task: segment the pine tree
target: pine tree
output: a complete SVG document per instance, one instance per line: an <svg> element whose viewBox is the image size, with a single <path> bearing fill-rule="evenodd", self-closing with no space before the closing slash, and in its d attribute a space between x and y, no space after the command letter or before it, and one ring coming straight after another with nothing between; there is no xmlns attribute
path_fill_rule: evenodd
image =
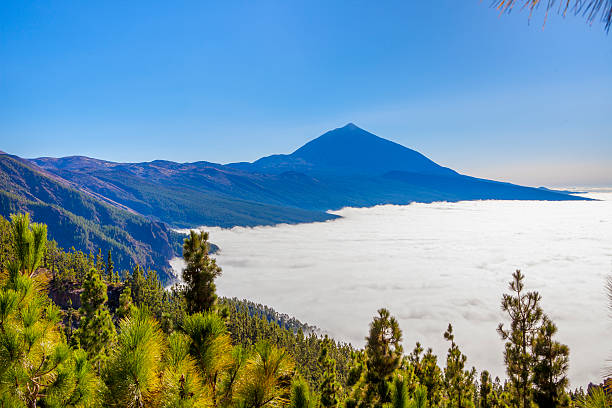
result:
<svg viewBox="0 0 612 408"><path fill-rule="evenodd" d="M57 375L52 383L47 388L45 394L44 403L44 407L98 407L100 403L99 392L102 388L102 384L91 364L87 358L87 353L82 350L75 350L72 354L71 358L64 364L58 368Z"/></svg>
<svg viewBox="0 0 612 408"><path fill-rule="evenodd" d="M290 399L289 408L313 408L315 405L311 394L309 388L308 383L299 376L296 376L293 380L291 387L291 395Z"/></svg>
<svg viewBox="0 0 612 408"><path fill-rule="evenodd" d="M102 255L102 251L100 247L96 256L95 266L98 272L101 276L103 280L109 280L108 276L106 275L105 274L106 270L106 266Z"/></svg>
<svg viewBox="0 0 612 408"><path fill-rule="evenodd" d="M86 362L78 353L73 353L64 341L61 325L61 310L51 302L43 291L45 278L37 273L46 240L46 226L42 224L31 224L27 214L12 215L11 227L14 235L13 248L15 258L8 264L6 274L2 275L0 290L0 406L36 408L42 400L42 406L66 406L66 404L54 404L59 399L72 401L83 406L94 406L96 386L88 380ZM83 389L79 384L88 383Z"/></svg>
<svg viewBox="0 0 612 408"><path fill-rule="evenodd" d="M370 330L369 335L366 339L367 368L366 377L367 386L366 393L365 402L380 406L384 403L390 402L390 391L389 382L394 371L400 366L403 350L401 345L402 333L398 323L395 317L391 316L388 310L383 308L378 311L378 316L374 318L370 326Z"/></svg>
<svg viewBox="0 0 612 408"><path fill-rule="evenodd" d="M72 299L68 298L68 309L67 313L68 317L67 322L67 326L65 329L65 334L68 341L69 342L70 342L73 334L74 316L75 309L73 307Z"/></svg>
<svg viewBox="0 0 612 408"><path fill-rule="evenodd" d="M609 408L612 404L612 397L606 394L605 390L601 387L591 387L587 395L580 397L576 406L582 408Z"/></svg>
<svg viewBox="0 0 612 408"><path fill-rule="evenodd" d="M13 260L14 256L13 247L14 249L12 229L11 224L8 220L1 216L0 217L0 271L4 271L7 270L9 263Z"/></svg>
<svg viewBox="0 0 612 408"><path fill-rule="evenodd" d="M239 406L239 400L237 397L238 388L241 382L245 381L244 376L247 363L250 357L250 350L241 345L237 345L232 348L231 355L231 364L225 371L222 383L218 393L218 405L222 407L232 407Z"/></svg>
<svg viewBox="0 0 612 408"><path fill-rule="evenodd" d="M205 384L210 390L213 403L213 406L218 407L222 390L222 382L224 375L232 366L234 361L231 354L232 348L231 340L224 322L218 315L211 313L204 314L198 313L193 315L186 317L182 327L183 331L190 339L190 353L201 373Z"/></svg>
<svg viewBox="0 0 612 408"><path fill-rule="evenodd" d="M107 388L104 394L104 406L144 408L164 408L169 407L192 408L210 407L212 403L210 398L209 389L203 385L202 378L189 352L190 340L186 335L176 332L165 338L157 322L146 308L134 308L129 316L121 321L117 344L107 363L102 376Z"/></svg>
<svg viewBox="0 0 612 408"><path fill-rule="evenodd" d="M473 406L473 391L474 371L464 370L467 358L460 350L458 346L454 341L453 326L449 323L447 330L444 334L444 338L451 343L448 350L446 366L444 370L444 380L447 392L450 402L449 407L465 408Z"/></svg>
<svg viewBox="0 0 612 408"><path fill-rule="evenodd" d="M81 318L78 329L73 333L76 341L88 354L89 359L99 368L106 358L112 346L116 335L115 328L110 314L106 306L108 298L106 285L101 279L96 269L92 268L87 275L83 283L83 291L81 294L81 307L79 311Z"/></svg>
<svg viewBox="0 0 612 408"><path fill-rule="evenodd" d="M237 395L239 399L239 406L247 408L257 408L282 406L286 398L290 391L291 379L294 374L295 363L285 350L278 348L267 341L261 341L256 344L254 348L254 353L247 363L245 368L244 379L241 383L237 391Z"/></svg>
<svg viewBox="0 0 612 408"><path fill-rule="evenodd" d="M481 374L480 380L479 395L479 408L493 408L495 403L495 398L492 380L490 375L488 371L484 370Z"/></svg>
<svg viewBox="0 0 612 408"><path fill-rule="evenodd" d="M144 304L146 287L146 280L142 268L137 263L128 279L131 290L132 299L137 306L140 307Z"/></svg>
<svg viewBox="0 0 612 408"><path fill-rule="evenodd" d="M162 284L159 279L156 271L148 269L144 283L144 287L142 303L150 309L158 319L161 317L162 312L161 312L164 294L166 293Z"/></svg>
<svg viewBox="0 0 612 408"><path fill-rule="evenodd" d="M346 385L352 388L351 394L345 400L343 404L345 408L353 408L357 406L359 401L362 399L363 387L365 380L365 374L367 370L366 365L366 356L364 351L357 350L356 352L354 349L351 353L351 357L352 363L348 372L346 381Z"/></svg>
<svg viewBox="0 0 612 408"><path fill-rule="evenodd" d="M431 348L428 348L425 354L421 357L423 350L422 346L417 342L415 347L409 358L411 364L414 368L418 382L427 388L427 399L430 406L438 406L441 400L441 391L443 386L442 373L440 368L437 363L437 357Z"/></svg>
<svg viewBox="0 0 612 408"><path fill-rule="evenodd" d="M107 279L113 283L117 283L115 276L114 265L114 263L112 259L112 251L109 249L107 253L106 268L105 272Z"/></svg>
<svg viewBox="0 0 612 408"><path fill-rule="evenodd" d="M41 263L46 245L47 239L47 225L38 223L30 223L29 213L23 214L15 214L11 215L11 223L13 242L17 265L16 266L21 273L29 277L33 277L37 271Z"/></svg>
<svg viewBox="0 0 612 408"><path fill-rule="evenodd" d="M535 385L534 400L540 408L546 408L561 407L567 404L568 397L565 392L565 388L568 384L567 373L569 361L569 348L553 339L557 331L557 327L546 315L534 341L533 351L536 359L534 370L533 380Z"/></svg>
<svg viewBox="0 0 612 408"><path fill-rule="evenodd" d="M423 385L418 385L414 393L414 397L408 406L411 408L427 408L428 404L427 395L428 395L427 388Z"/></svg>
<svg viewBox="0 0 612 408"><path fill-rule="evenodd" d="M160 366L159 380L159 387L156 388L158 395L155 402L152 406L162 407L199 408L210 407L212 403L209 391L206 387L202 387L202 378L198 371L194 362L189 353L190 339L182 333L174 332L168 338L167 345L164 352Z"/></svg>
<svg viewBox="0 0 612 408"><path fill-rule="evenodd" d="M121 319L125 318L129 316L134 306L132 300L130 287L125 285L119 297L119 304L116 310L115 315L117 319Z"/></svg>
<svg viewBox="0 0 612 408"><path fill-rule="evenodd" d="M410 399L408 393L408 388L405 379L400 375L396 375L393 380L393 384L391 396L391 408L409 408Z"/></svg>
<svg viewBox="0 0 612 408"><path fill-rule="evenodd" d="M209 245L208 240L209 236L207 232L202 232L198 233L192 230L189 237L185 239L183 247L183 256L186 263L186 267L183 271L183 279L186 285L185 296L187 303L187 312L194 313L211 310L215 304L217 298L214 280L221 275L221 268L217 265L215 260L208 255L209 251Z"/></svg>
<svg viewBox="0 0 612 408"><path fill-rule="evenodd" d="M106 406L116 406L141 408L152 406L158 397L156 393L161 370L161 363L164 344L162 335L156 322L145 309L137 309L133 315L121 322L116 346L107 363L103 372L103 378L108 390L105 396Z"/></svg>
<svg viewBox="0 0 612 408"><path fill-rule="evenodd" d="M42 398L63 365L70 361L70 349L63 341L60 327L61 311L54 304L47 304L44 294L35 288L37 284L29 275L29 270L20 271L16 263L9 266L9 275L0 292L0 401L3 406L25 406L32 408L37 407L37 401Z"/></svg>
<svg viewBox="0 0 612 408"><path fill-rule="evenodd" d="M536 292L524 292L524 276L519 269L513 275L513 279L508 286L513 294L504 294L501 306L503 311L507 313L511 321L510 327L506 329L501 322L497 330L504 341L506 339L504 357L507 373L515 392L515 403L520 408L529 408L532 398L532 382L531 371L534 364L534 357L531 349L543 315L540 305L541 296Z"/></svg>
<svg viewBox="0 0 612 408"><path fill-rule="evenodd" d="M92 268L95 268L95 258L93 252L90 251L88 256L87 258L87 262L89 267L88 270Z"/></svg>
<svg viewBox="0 0 612 408"><path fill-rule="evenodd" d="M337 380L336 369L336 362L330 355L330 350L329 345L330 341L328 337L326 336L322 344L321 351L318 360L320 368L323 373L320 385L320 405L323 407L337 407L340 401L341 387Z"/></svg>

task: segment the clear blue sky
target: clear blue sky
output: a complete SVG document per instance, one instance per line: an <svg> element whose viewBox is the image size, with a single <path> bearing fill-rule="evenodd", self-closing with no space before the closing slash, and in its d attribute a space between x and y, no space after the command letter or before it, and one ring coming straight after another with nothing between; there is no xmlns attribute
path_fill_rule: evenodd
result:
<svg viewBox="0 0 612 408"><path fill-rule="evenodd" d="M85 155L116 161L144 161L156 159L223 162L253 160L263 155L289 152L325 131L352 122L376 134L418 150L440 163L469 174L530 184L612 184L612 35L606 35L601 24L588 25L582 18L552 16L542 30L543 13L537 13L529 25L526 11L500 17L487 0L385 1L147 1L6 1L0 5L0 149L23 157Z"/></svg>

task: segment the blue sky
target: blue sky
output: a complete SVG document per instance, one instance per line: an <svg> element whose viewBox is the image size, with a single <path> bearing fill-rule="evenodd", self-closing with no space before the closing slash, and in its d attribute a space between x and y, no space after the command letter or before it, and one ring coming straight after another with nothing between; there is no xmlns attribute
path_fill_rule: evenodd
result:
<svg viewBox="0 0 612 408"><path fill-rule="evenodd" d="M600 23L590 26L580 17L550 16L543 29L543 12L536 13L529 25L526 11L500 17L487 0L389 1L263 1L124 2L4 1L0 7L0 149L23 157L84 155L117 161L143 161L157 159L224 162L252 160L267 154L289 152L327 130L352 122L378 135L417 149L437 162L468 174L536 185L612 185L612 35L606 35Z"/></svg>

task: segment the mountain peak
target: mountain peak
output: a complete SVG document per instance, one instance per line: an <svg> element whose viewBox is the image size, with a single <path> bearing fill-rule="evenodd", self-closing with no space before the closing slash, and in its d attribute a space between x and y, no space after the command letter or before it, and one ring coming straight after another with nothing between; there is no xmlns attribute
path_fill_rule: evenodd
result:
<svg viewBox="0 0 612 408"><path fill-rule="evenodd" d="M273 155L262 158L251 164L232 164L233 167L249 171L255 170L266 173L281 173L287 171L294 171L310 174L345 175L381 175L391 171L396 171L451 176L458 175L453 170L440 166L421 154L399 144L375 135L357 126L353 122L332 130L310 141L289 155Z"/></svg>

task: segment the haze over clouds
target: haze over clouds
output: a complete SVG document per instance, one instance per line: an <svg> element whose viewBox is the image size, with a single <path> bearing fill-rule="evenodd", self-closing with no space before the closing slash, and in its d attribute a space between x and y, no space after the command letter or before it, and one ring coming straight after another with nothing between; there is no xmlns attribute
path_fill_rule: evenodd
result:
<svg viewBox="0 0 612 408"><path fill-rule="evenodd" d="M502 343L496 332L497 324L505 319L498 306L514 269L524 270L527 288L541 292L545 310L559 326L558 340L570 346L570 377L573 387L599 380L606 361L612 353L609 347L610 323L604 286L606 277L612 272L612 192L588 194L606 201L580 202L484 201L348 208L336 212L344 217L331 222L270 227L221 229L210 227L212 241L222 248L217 258L224 271L217 284L220 295L249 299L266 304L325 330L336 338L362 346L372 317L380 307L387 307L398 317L404 333L404 349L409 352L417 340L443 357L448 349L442 335L449 321L456 328L456 339L468 357L468 364L503 377Z"/></svg>

